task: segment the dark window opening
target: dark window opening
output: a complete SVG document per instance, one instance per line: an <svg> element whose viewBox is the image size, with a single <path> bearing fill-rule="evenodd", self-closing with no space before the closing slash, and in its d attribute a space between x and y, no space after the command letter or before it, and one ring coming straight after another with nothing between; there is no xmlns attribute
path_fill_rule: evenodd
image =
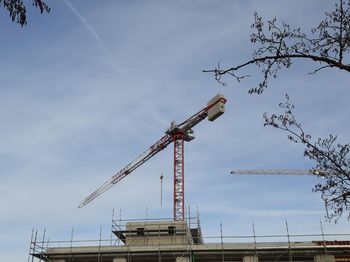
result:
<svg viewBox="0 0 350 262"><path fill-rule="evenodd" d="M176 227L174 226L168 226L168 234L171 235L175 235L176 231Z"/></svg>
<svg viewBox="0 0 350 262"><path fill-rule="evenodd" d="M137 228L137 235L144 235L145 233L145 228Z"/></svg>

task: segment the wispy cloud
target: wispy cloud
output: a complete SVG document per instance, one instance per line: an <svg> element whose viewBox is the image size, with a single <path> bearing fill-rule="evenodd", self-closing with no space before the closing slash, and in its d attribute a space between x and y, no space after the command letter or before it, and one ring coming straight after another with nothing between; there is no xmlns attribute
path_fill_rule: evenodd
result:
<svg viewBox="0 0 350 262"><path fill-rule="evenodd" d="M104 51L109 55L111 55L111 52L107 47L105 43L101 38L94 28L86 19L72 4L69 0L64 0L64 1L66 4L79 19L95 39Z"/></svg>

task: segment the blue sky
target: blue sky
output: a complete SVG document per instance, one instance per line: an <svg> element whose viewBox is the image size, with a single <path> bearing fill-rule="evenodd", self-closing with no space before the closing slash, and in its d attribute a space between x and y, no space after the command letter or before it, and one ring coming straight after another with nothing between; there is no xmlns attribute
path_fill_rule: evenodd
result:
<svg viewBox="0 0 350 262"><path fill-rule="evenodd" d="M46 229L50 239L69 239L71 227L75 228L77 238L97 238L100 224L108 238L112 209L121 210L124 218L143 218L148 211L148 217L172 217L172 146L160 153L102 196L82 209L76 208L81 200L160 138L172 120L182 121L203 107L209 99L218 93L223 93L227 98L226 113L214 122L201 122L194 130L197 138L186 145L186 202L193 210L199 206L204 235L219 235L220 220L227 235L251 234L251 225L254 220L257 234L285 234L285 220L289 222L290 233L320 233L319 221L324 219L324 209L319 195L310 191L318 179L313 177L266 177L230 176L229 171L236 168L311 168L313 163L302 157L302 146L289 143L284 133L263 126L262 113L278 111L278 103L284 100L285 93L289 94L296 107L296 112L305 129L316 137L336 133L344 144L349 141L348 74L334 70L325 70L316 75L307 75L317 65L297 61L291 69L282 71L262 96L248 95L247 90L259 81L261 76L255 68L249 68L248 73L255 75L239 85L232 79L226 79L229 85L223 88L209 75L200 71L215 67L219 61L224 66L238 64L250 58L254 46L248 41L254 11L268 18L276 17L298 27L307 28L317 25L324 12L333 6L333 1L300 0L286 1L269 0L229 1L115 1L63 0L48 2L52 9L50 15L39 15L37 10L29 7L28 24L24 29L10 22L4 10L0 14L1 33L0 90L0 167L0 201L1 207L0 226L1 258L9 262L26 260L32 227ZM349 222L342 220L337 224L324 224L327 233L349 232ZM159 177L162 172L164 176L163 206L160 206L160 188Z"/></svg>

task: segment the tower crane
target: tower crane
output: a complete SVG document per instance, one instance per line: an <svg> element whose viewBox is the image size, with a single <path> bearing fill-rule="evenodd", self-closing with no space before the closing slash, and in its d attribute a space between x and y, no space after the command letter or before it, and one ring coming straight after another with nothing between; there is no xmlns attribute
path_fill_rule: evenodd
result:
<svg viewBox="0 0 350 262"><path fill-rule="evenodd" d="M127 165L114 175L97 189L88 196L79 204L79 209L89 203L128 175L155 155L164 149L173 142L174 144L173 158L174 168L174 206L173 208L174 220L179 220L184 221L184 141L189 142L195 138L192 128L206 118L210 121L213 121L225 112L224 104L226 103L226 99L222 94L218 94L208 102L206 106L198 112L179 124L178 125L175 121L171 122L170 126L162 137L134 160Z"/></svg>

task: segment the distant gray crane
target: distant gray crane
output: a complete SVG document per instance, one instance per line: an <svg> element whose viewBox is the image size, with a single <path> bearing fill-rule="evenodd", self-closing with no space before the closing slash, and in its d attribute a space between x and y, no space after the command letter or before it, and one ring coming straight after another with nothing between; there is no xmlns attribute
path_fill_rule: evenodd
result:
<svg viewBox="0 0 350 262"><path fill-rule="evenodd" d="M230 172L231 174L242 175L240 174L249 175L310 175L323 176L321 175L326 173L325 172L320 170L308 169L235 169Z"/></svg>

